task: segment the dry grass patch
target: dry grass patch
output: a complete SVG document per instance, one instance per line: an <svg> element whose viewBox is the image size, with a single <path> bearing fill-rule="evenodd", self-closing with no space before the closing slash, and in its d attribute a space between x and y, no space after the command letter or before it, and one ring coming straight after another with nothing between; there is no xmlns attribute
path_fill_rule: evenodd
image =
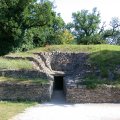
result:
<svg viewBox="0 0 120 120"><path fill-rule="evenodd" d="M33 66L31 62L27 60L13 60L2 58L0 58L0 69L33 69Z"/></svg>
<svg viewBox="0 0 120 120"><path fill-rule="evenodd" d="M44 79L38 78L21 78L7 77L2 77L2 75L0 78L0 82L6 82L9 83L7 82L12 83L27 84L44 84L49 83L49 81Z"/></svg>
<svg viewBox="0 0 120 120"><path fill-rule="evenodd" d="M1 100L0 105L0 120L8 120L17 114L23 111L27 108L31 106L38 104L34 102L2 102Z"/></svg>

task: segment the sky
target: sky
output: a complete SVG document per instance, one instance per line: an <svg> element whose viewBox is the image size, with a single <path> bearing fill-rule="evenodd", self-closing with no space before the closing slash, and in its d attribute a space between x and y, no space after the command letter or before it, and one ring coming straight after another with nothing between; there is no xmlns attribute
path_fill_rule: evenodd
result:
<svg viewBox="0 0 120 120"><path fill-rule="evenodd" d="M58 13L61 13L61 16L66 23L71 22L72 20L72 13L75 12L83 10L81 9L85 9L91 11L93 11L91 10L95 7L97 7L97 9L101 14L101 18L102 22L106 21L106 24L108 24L112 17L119 17L120 19L120 0L50 0L55 2L54 3L54 4L57 8L54 10Z"/></svg>

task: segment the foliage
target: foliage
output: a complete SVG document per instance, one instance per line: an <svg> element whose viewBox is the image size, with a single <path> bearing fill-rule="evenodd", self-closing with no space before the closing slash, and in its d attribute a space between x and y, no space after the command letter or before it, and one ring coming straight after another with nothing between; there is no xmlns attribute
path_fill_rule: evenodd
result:
<svg viewBox="0 0 120 120"><path fill-rule="evenodd" d="M43 33L45 30L46 32L46 27L52 26L50 25L53 24L53 18L55 18L55 14L53 10L52 9L52 4L49 2L45 2L39 3L35 0L5 0L0 2L0 43L0 49L1 53L0 54L4 54L10 51L14 51L22 47L28 49L33 47L34 46L41 46L44 44L45 38L44 38L46 33ZM31 43L29 42L27 47L27 45L24 43L27 43L30 39ZM28 41L26 41L26 36L27 38ZM33 43L35 45L32 45L32 41ZM41 32L42 31L42 34L40 34ZM44 26L45 28L43 28ZM35 31L36 29L36 33ZM38 34L39 32L39 36ZM28 39L29 36L29 40Z"/></svg>
<svg viewBox="0 0 120 120"><path fill-rule="evenodd" d="M112 18L111 22L110 20L110 25L111 27L103 32L103 36L105 40L106 39L108 42L108 43L112 44L116 44L120 45L120 22L119 18L113 17L115 18Z"/></svg>
<svg viewBox="0 0 120 120"><path fill-rule="evenodd" d="M53 12L53 14L51 15L53 15L51 23L50 22L49 26L45 26L36 28L32 28L25 33L24 42L23 47L22 45L22 49L28 50L32 48L40 47L53 44L62 44L61 41L61 36L58 36L63 32L64 22L62 18L58 15L55 15L57 14Z"/></svg>
<svg viewBox="0 0 120 120"><path fill-rule="evenodd" d="M55 15L53 20L53 24L51 24L50 31L50 35L48 36L46 45L56 44L60 45L58 44L62 44L62 42L61 38L63 34L64 28L65 23L64 22L60 15L58 14L56 15Z"/></svg>
<svg viewBox="0 0 120 120"><path fill-rule="evenodd" d="M47 41L47 37L49 36L49 28L45 27L41 27L37 28L32 28L28 30L25 34L25 35L23 39L23 43L21 47L22 52L23 51L26 51L33 48L37 47L41 47L46 45Z"/></svg>
<svg viewBox="0 0 120 120"><path fill-rule="evenodd" d="M95 34L95 35L86 36L80 39L82 40L78 41L79 44L87 44L85 45L90 44L98 44L107 43L101 38L103 37L99 34Z"/></svg>
<svg viewBox="0 0 120 120"><path fill-rule="evenodd" d="M64 29L65 30L60 30L56 31L54 36L55 36L54 40L55 39L53 44L71 44L73 42L74 38L74 37L68 30ZM56 41L56 42L55 43L55 41Z"/></svg>
<svg viewBox="0 0 120 120"><path fill-rule="evenodd" d="M73 19L73 23L69 23L67 26L68 29L74 29L72 30L71 30L75 36L77 40L77 43L80 44L80 43L85 44L99 44L104 43L104 40L102 40L102 37L100 33L101 33L102 28L99 28L100 22L101 24L100 15L96 8L93 8L92 13L91 13L87 10L81 10L81 12L73 13L72 15Z"/></svg>
<svg viewBox="0 0 120 120"><path fill-rule="evenodd" d="M74 37L68 30L64 30L61 36L62 43L65 44L69 44L73 42L74 38Z"/></svg>
<svg viewBox="0 0 120 120"><path fill-rule="evenodd" d="M34 0L1 0L0 3L0 55L3 55L8 53L12 51L12 52L19 51L27 51L34 48L57 44L57 45L64 44L72 44L76 42L76 40L78 44L99 44L106 43L106 40L108 43L115 44L120 44L120 31L119 29L120 23L118 18L113 18L111 22L110 21L111 28L106 30L104 30L105 26L103 25L100 29L100 22L101 24L100 15L96 8L93 8L92 13L87 10L81 10L81 12L77 12L72 14L73 20L73 22L66 25L60 15L55 13L53 5L50 1L46 0L38 0L40 1Z"/></svg>

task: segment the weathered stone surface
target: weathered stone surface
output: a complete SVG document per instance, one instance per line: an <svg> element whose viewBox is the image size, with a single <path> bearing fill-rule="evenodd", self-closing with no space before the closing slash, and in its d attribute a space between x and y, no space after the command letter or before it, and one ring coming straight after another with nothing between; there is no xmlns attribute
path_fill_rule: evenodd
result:
<svg viewBox="0 0 120 120"><path fill-rule="evenodd" d="M49 79L53 79L53 75L57 73L58 71L63 72L67 75L67 74L75 77L84 77L85 74L90 74L91 72L91 67L86 61L86 60L88 57L88 53L69 53L53 52L52 53L46 52L42 52L38 53L34 53L34 57L17 57L5 56L5 58L10 59L26 59L33 62L33 65L36 66L36 70L40 71L41 73L42 75L42 73L46 74L47 78ZM87 72L88 71L90 72Z"/></svg>
<svg viewBox="0 0 120 120"><path fill-rule="evenodd" d="M70 103L120 103L120 88L115 87L111 86L100 86L94 89L88 89L84 86L79 86L78 88L70 87L72 88L67 87L66 90L66 101Z"/></svg>
<svg viewBox="0 0 120 120"><path fill-rule="evenodd" d="M54 76L58 75L59 76L64 76L64 91L66 95L66 98L67 102L74 103L95 103L114 102L120 102L120 88L118 88L111 86L100 86L94 89L87 89L85 85L80 85L76 84L80 81L84 80L85 76L90 75L95 75L99 77L101 77L100 71L98 67L97 66L93 66L89 63L87 61L89 54L87 53L62 53L58 51L59 52L55 52L49 53L51 52L46 52L34 53L35 57L14 57L12 58L8 56L5 58L12 59L26 59L33 62L33 63L36 67L36 70L31 71L27 71L23 70L24 71L18 70L20 71L14 70L0 71L0 76L5 76L30 77L38 77L47 79L52 80L54 80ZM33 86L33 88L36 93L35 95L37 96L38 94L39 89L41 91L39 95L41 96L41 95L46 98L47 95L51 95L53 89L51 84L51 88L50 90L48 85L47 87L40 86L40 88L36 87ZM109 73L108 76L110 80L114 80L115 77L119 78L120 76L120 65L118 65L114 71L113 73L109 70L108 69ZM13 89L11 91L12 91L10 94L14 93L14 89L18 89L13 85ZM20 95L24 94L19 92L18 90L19 97L22 98L22 96ZM9 96L10 95L5 93L5 92L0 92L1 95L5 94ZM39 99L39 97L35 97L35 99L33 97L34 101ZM29 91L29 93L34 94L33 91ZM26 94L29 96L28 92L27 92L23 93ZM49 90L48 94L46 94L47 90ZM2 87L0 87L0 90L2 91ZM31 88L32 90L32 86L28 86ZM26 89L29 90L25 87L24 87L26 91ZM32 98L29 97L31 101ZM19 85L18 88L20 87L21 88ZM17 95L17 90L16 93Z"/></svg>
<svg viewBox="0 0 120 120"><path fill-rule="evenodd" d="M42 78L47 79L47 75L45 73L35 70L0 70L0 76L10 77L14 77L21 78L21 77L24 78Z"/></svg>
<svg viewBox="0 0 120 120"><path fill-rule="evenodd" d="M14 83L10 83L4 82L6 83L0 83L0 100L23 100L36 101L40 102L41 101L49 101L51 99L52 89L52 82L47 84L24 84Z"/></svg>

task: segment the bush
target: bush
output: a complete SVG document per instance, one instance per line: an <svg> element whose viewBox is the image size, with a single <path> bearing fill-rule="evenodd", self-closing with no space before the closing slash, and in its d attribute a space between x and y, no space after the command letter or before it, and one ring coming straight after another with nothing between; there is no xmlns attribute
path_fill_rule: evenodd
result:
<svg viewBox="0 0 120 120"><path fill-rule="evenodd" d="M101 35L97 34L91 36L87 36L82 38L77 39L77 43L80 44L86 44L84 45L93 44L105 44L106 43L105 40L102 39Z"/></svg>

